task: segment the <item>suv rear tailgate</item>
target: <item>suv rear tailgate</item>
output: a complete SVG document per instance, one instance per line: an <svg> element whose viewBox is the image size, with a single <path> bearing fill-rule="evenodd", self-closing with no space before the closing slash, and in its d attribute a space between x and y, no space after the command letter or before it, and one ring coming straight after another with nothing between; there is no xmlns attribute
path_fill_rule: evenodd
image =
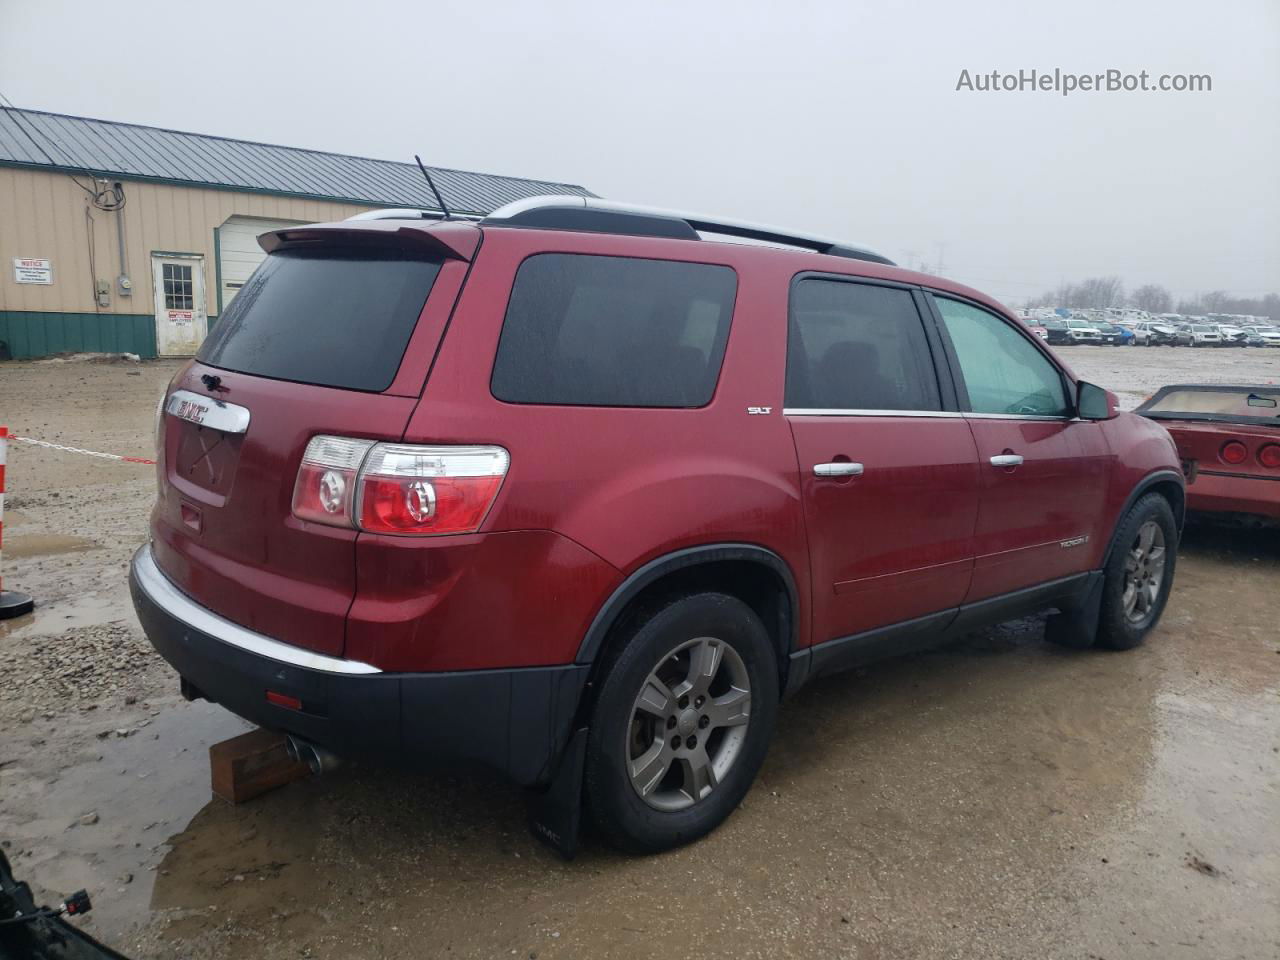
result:
<svg viewBox="0 0 1280 960"><path fill-rule="evenodd" d="M335 656L342 653L346 614L355 591L355 530L299 521L291 512L294 482L305 447L312 436L322 433L399 440L417 400L385 395L363 396L354 402L347 391L256 378L208 367L196 361L177 377L171 387L209 396L200 380L202 373L221 377L219 398L250 411L249 429L243 434L230 434L171 415L163 417L163 478L152 522L153 546L158 567L189 597L231 621L274 638Z"/></svg>
<svg viewBox="0 0 1280 960"><path fill-rule="evenodd" d="M151 524L156 564L189 598L227 619L280 641L330 655L343 653L346 616L356 590L356 529L299 520L291 511L295 482L308 440L320 434L393 441L401 439L468 266L423 245L411 251L372 230L373 245L352 243L357 230L306 228L306 248L273 253L227 308L199 354L172 381L160 427L160 493Z"/></svg>

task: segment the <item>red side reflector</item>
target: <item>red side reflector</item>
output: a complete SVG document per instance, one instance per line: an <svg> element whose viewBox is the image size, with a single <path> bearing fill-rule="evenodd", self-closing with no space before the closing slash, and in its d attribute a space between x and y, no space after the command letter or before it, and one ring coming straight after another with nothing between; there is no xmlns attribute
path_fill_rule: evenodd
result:
<svg viewBox="0 0 1280 960"><path fill-rule="evenodd" d="M268 690L266 693L266 700L272 704L294 710L302 711L302 703L300 699L274 691Z"/></svg>

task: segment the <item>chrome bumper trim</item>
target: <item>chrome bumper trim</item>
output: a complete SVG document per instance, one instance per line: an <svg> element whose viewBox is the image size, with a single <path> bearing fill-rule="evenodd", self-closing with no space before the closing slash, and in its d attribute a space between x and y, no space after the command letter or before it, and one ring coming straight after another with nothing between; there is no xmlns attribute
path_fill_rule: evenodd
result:
<svg viewBox="0 0 1280 960"><path fill-rule="evenodd" d="M178 590L158 568L150 544L146 544L135 553L132 562L132 572L139 586L157 606L182 623L219 641L256 655L304 669L337 674L364 675L382 673L379 668L362 662L323 655L275 640L235 624L196 603Z"/></svg>

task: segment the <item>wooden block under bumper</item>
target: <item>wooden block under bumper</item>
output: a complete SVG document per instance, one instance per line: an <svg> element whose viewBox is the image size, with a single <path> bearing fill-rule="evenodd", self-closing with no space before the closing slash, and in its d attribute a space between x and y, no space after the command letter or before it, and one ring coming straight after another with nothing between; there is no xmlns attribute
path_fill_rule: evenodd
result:
<svg viewBox="0 0 1280 960"><path fill-rule="evenodd" d="M288 759L285 736L262 729L257 729L210 746L211 787L214 794L233 804L241 803L290 782L310 776L310 771L306 764Z"/></svg>

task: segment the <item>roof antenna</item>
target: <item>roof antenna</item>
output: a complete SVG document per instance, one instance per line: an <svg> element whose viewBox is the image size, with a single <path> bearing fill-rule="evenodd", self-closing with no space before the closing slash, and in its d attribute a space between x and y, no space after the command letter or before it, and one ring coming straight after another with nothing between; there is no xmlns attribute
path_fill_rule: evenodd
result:
<svg viewBox="0 0 1280 960"><path fill-rule="evenodd" d="M451 214L442 197L439 191L436 187L427 169L419 156L415 154L415 159L426 180L437 200L439 206L443 214L443 219L447 220L451 219Z"/></svg>

